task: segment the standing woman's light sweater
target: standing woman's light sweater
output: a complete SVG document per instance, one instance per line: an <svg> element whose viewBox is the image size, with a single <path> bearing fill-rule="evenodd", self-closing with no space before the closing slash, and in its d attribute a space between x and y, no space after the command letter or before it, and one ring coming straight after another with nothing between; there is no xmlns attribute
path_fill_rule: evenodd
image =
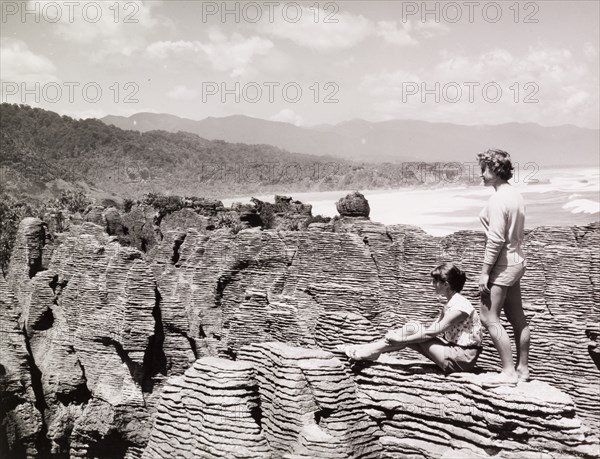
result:
<svg viewBox="0 0 600 459"><path fill-rule="evenodd" d="M484 259L485 264L500 266L510 266L524 262L524 257L522 248L524 236L525 204L521 194L510 184L506 183L499 187L478 216L486 232L486 243Z"/></svg>

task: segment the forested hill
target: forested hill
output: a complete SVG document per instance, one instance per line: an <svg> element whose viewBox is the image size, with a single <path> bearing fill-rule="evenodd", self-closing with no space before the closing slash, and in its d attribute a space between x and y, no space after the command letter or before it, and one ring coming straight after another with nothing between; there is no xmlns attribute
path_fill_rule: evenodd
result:
<svg viewBox="0 0 600 459"><path fill-rule="evenodd" d="M375 164L351 162L330 157L293 153L268 145L251 145L204 139L194 134L183 132L150 131L146 132L130 131L107 125L96 119L77 120L48 111L23 105L1 104L0 109L0 147L2 154L0 161L2 186L15 194L37 195L49 192L49 188L76 183L88 191L109 191L120 197L137 197L146 192L214 197L221 197L254 193L316 191L342 189L396 188L402 186L426 183L431 184L443 182L436 173L437 164L425 165L431 173L415 173L415 166L411 165L408 175L403 164Z"/></svg>
<svg viewBox="0 0 600 459"><path fill-rule="evenodd" d="M229 180L235 181L234 172L237 164L269 164L282 163L310 165L316 162L326 163L334 160L329 158L289 153L278 148L266 145L248 145L205 140L194 134L157 131L142 133L123 130L103 123L95 119L77 120L48 111L23 105L2 104L0 109L1 143L3 176L7 181L24 180L33 186L59 179L69 182L80 181L101 186L110 186L119 190L131 189L144 184L151 186L153 182L161 186L172 186L176 183L201 180L218 182L221 170L230 174Z"/></svg>

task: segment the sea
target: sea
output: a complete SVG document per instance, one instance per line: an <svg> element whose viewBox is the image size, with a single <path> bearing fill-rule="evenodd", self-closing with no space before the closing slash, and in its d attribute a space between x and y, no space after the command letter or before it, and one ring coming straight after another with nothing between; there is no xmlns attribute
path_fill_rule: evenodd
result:
<svg viewBox="0 0 600 459"><path fill-rule="evenodd" d="M359 190L367 199L371 208L370 219L387 225L400 224L417 225L433 236L444 236L460 230L481 230L478 214L494 191L492 187L474 185L442 185L431 187L415 187L392 190ZM526 227L583 225L600 220L600 171L598 167L542 168L514 178L509 182L520 191L526 202ZM274 202L274 194L283 194L307 204L312 204L312 214L332 217L337 215L336 202L342 197L355 190L294 193L277 193L253 196L267 202ZM252 196L222 199L223 203L228 206L235 202L248 203Z"/></svg>

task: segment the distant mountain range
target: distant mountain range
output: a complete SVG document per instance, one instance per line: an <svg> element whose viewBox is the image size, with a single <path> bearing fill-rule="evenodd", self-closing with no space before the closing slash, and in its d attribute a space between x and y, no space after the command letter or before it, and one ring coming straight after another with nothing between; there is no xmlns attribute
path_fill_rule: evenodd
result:
<svg viewBox="0 0 600 459"><path fill-rule="evenodd" d="M210 117L198 121L167 114L139 113L129 117L107 116L101 119L104 123L124 129L141 131L162 130L173 132L181 131L194 133L206 139L249 144L268 144L291 152L318 155L329 155L348 160L370 162L433 161L452 161L467 162L474 161L475 154L488 148L501 148L511 153L514 160L521 163L534 162L548 166L597 165L600 146L600 131L569 125L546 127L531 123L511 123L499 125L466 126L448 123L434 123L410 120L396 120L380 122L371 122L357 119L333 125L322 125L311 127L300 127L290 124L237 115L220 118Z"/></svg>
<svg viewBox="0 0 600 459"><path fill-rule="evenodd" d="M208 140L190 132L166 132L175 129L179 118L167 117L173 124L143 133L106 124L96 119L77 120L49 111L24 105L2 103L0 108L0 193L6 191L15 196L49 198L75 186L101 194L109 189L113 196L138 197L147 192L209 197L242 196L255 193L345 190L352 189L394 189L405 186L442 186L448 183L476 184L480 181L461 171L446 171L443 164L430 163L415 165L366 162L357 163L325 155L318 156L288 151L272 145ZM290 125L239 117L240 123L255 122L264 126L264 132L268 134L276 125L281 130L297 134L303 131ZM214 118L215 125L231 126ZM303 141L300 134L296 141Z"/></svg>

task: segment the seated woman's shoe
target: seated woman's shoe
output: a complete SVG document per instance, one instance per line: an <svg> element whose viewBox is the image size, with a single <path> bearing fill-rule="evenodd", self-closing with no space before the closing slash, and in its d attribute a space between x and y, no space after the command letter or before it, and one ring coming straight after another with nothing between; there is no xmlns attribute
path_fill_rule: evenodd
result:
<svg viewBox="0 0 600 459"><path fill-rule="evenodd" d="M367 352L359 346L353 345L346 345L344 346L339 346L338 349L343 352L344 352L347 357L353 360L358 361L374 361L378 359L380 355L379 353L375 354L369 353Z"/></svg>

